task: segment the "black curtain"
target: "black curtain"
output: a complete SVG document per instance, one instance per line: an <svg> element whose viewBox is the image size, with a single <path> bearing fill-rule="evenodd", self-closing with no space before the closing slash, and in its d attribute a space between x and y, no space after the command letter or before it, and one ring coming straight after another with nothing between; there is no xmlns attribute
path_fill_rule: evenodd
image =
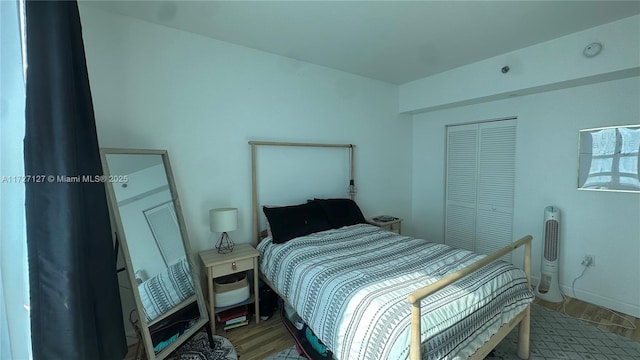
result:
<svg viewBox="0 0 640 360"><path fill-rule="evenodd" d="M113 247L104 184L83 179L82 175L92 177L102 174L92 102L87 72L78 7L76 1L26 1L27 74L26 97L25 174L42 176L43 182L30 182L26 184L26 222L30 285L33 359L92 359L122 359L126 352L126 347Z"/></svg>

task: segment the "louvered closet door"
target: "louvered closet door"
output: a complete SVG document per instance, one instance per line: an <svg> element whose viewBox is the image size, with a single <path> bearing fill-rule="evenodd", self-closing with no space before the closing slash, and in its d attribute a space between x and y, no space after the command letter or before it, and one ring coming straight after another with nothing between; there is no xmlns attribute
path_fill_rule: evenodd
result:
<svg viewBox="0 0 640 360"><path fill-rule="evenodd" d="M484 254L490 254L513 242L513 208L515 173L516 120L503 121L479 124L479 147L476 234L476 242L475 251ZM503 258L511 262L511 252Z"/></svg>
<svg viewBox="0 0 640 360"><path fill-rule="evenodd" d="M477 124L449 127L447 131L446 205L445 243L454 247L474 251L475 232L477 173L477 153L478 133Z"/></svg>
<svg viewBox="0 0 640 360"><path fill-rule="evenodd" d="M445 244L485 254L489 254L513 242L513 202L515 171L515 154L516 124L515 120L500 121L447 127L446 216ZM509 262L512 256L508 255L503 258Z"/></svg>

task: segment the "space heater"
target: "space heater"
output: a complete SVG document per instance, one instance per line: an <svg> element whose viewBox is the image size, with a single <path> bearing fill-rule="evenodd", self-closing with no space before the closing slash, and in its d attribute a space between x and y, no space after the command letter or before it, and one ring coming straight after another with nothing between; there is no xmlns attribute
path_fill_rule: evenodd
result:
<svg viewBox="0 0 640 360"><path fill-rule="evenodd" d="M541 265L541 274L539 283L536 289L536 296L543 300L551 302L563 302L563 297L560 291L558 280L558 271L559 231L560 212L558 208L553 206L546 206L544 213L544 240Z"/></svg>

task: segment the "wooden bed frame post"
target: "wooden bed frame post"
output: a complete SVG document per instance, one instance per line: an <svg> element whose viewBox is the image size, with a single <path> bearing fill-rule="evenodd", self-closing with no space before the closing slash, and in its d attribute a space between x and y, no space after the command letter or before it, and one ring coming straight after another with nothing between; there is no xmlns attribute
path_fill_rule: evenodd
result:
<svg viewBox="0 0 640 360"><path fill-rule="evenodd" d="M531 264L531 246L532 236L528 235L487 256L476 262L425 287L418 289L408 296L408 301L411 306L410 360L421 360L421 300L490 263L525 244L524 261L524 271L526 275L528 285L530 288ZM529 359L530 311L529 304L525 309L510 322L503 325L487 342L470 357L472 359L482 359L519 323L519 333L518 356L523 359Z"/></svg>
<svg viewBox="0 0 640 360"><path fill-rule="evenodd" d="M251 168L252 190L252 229L254 238L253 239L253 246L256 246L259 241L260 234L259 227L259 213L257 199L257 185L256 168L256 146L253 142L249 142L250 146L251 162Z"/></svg>
<svg viewBox="0 0 640 360"><path fill-rule="evenodd" d="M421 360L421 314L420 301L418 301L417 304L413 303L411 305L411 327L410 350L410 360Z"/></svg>
<svg viewBox="0 0 640 360"><path fill-rule="evenodd" d="M524 317L521 321L519 327L518 352L518 356L522 359L529 359L530 353L530 305L525 310ZM532 246L530 241L525 244L524 259L524 272L526 273L529 289L531 289L531 250Z"/></svg>

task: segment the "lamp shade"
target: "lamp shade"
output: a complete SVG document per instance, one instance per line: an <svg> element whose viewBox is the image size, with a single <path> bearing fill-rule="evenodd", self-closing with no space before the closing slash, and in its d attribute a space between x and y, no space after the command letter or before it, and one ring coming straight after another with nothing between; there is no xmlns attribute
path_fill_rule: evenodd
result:
<svg viewBox="0 0 640 360"><path fill-rule="evenodd" d="M216 209L211 209L209 213L210 217L210 228L211 232L216 232L220 233L232 231L236 230L238 225L237 214L237 208L218 208Z"/></svg>

